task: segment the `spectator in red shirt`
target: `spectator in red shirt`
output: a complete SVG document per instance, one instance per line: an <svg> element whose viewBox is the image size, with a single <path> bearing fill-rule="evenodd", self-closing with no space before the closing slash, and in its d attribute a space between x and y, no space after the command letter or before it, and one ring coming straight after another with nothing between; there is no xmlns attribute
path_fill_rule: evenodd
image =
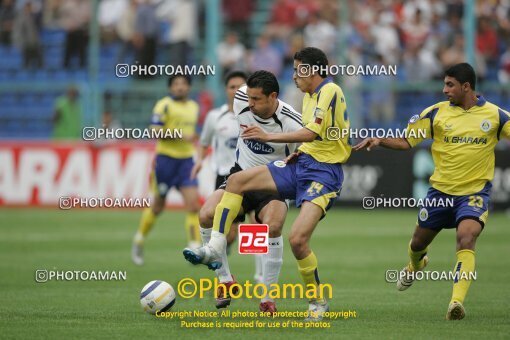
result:
<svg viewBox="0 0 510 340"><path fill-rule="evenodd" d="M273 5L270 19L269 24L266 31L269 36L278 38L285 39L289 36L297 23L296 11L297 7L297 2L294 0L277 0Z"/></svg>
<svg viewBox="0 0 510 340"><path fill-rule="evenodd" d="M296 1L292 0L278 0L273 4L270 22L277 25L281 25L291 27L295 26L296 20L296 15L295 10L296 12L297 5Z"/></svg>
<svg viewBox="0 0 510 340"><path fill-rule="evenodd" d="M237 32L240 38L241 43L248 46L251 46L250 36L250 32L249 30L250 26L249 22L253 12L255 4L255 0L222 0L222 8L224 19L228 26L228 30Z"/></svg>
<svg viewBox="0 0 510 340"><path fill-rule="evenodd" d="M299 1L293 0L276 0L272 8L270 20L266 32L269 36L285 40L289 39L293 32L303 30L309 20L310 15L317 12L319 8L315 0L303 0ZM327 3L322 4L326 5Z"/></svg>
<svg viewBox="0 0 510 340"><path fill-rule="evenodd" d="M485 59L488 64L493 65L497 63L498 57L498 39L496 31L491 25L489 17L481 17L479 20L478 30L476 38L476 46L478 50L482 55Z"/></svg>
<svg viewBox="0 0 510 340"><path fill-rule="evenodd" d="M424 21L423 14L421 10L417 9L412 19L410 19L402 25L404 43L406 46L412 43L413 44L422 45L427 38L430 31L430 25Z"/></svg>

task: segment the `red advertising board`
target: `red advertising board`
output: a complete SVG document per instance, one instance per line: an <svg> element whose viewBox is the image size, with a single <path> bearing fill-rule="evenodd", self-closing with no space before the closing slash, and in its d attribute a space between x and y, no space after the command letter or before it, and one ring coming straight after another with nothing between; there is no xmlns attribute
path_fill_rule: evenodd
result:
<svg viewBox="0 0 510 340"><path fill-rule="evenodd" d="M57 206L60 197L64 196L75 197L109 197L140 198L149 197L149 177L154 155L154 144L150 142L120 142L101 146L91 143L82 142L66 143L13 141L0 143L0 206ZM177 206L181 204L180 196L175 192L169 194L168 203ZM212 190L209 177L201 174L202 184L209 190L202 190L204 194Z"/></svg>

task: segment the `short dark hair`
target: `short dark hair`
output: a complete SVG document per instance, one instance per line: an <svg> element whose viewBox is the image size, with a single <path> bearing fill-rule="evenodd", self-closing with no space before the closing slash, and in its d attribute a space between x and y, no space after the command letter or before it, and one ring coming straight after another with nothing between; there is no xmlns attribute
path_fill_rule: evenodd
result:
<svg viewBox="0 0 510 340"><path fill-rule="evenodd" d="M175 79L179 78L179 77L183 78L187 81L188 85L190 85L191 87L192 82L191 77L188 75L181 74L177 74L175 75L171 75L168 79L168 87L170 87Z"/></svg>
<svg viewBox="0 0 510 340"><path fill-rule="evenodd" d="M466 82L470 84L472 90L476 90L476 74L473 68L470 64L466 63L460 63L448 68L445 72L445 76L453 77L462 84L466 83Z"/></svg>
<svg viewBox="0 0 510 340"><path fill-rule="evenodd" d="M274 92L279 93L279 84L274 74L268 71L260 70L255 72L248 78L247 82L247 86L251 88L262 88L262 93L267 96Z"/></svg>
<svg viewBox="0 0 510 340"><path fill-rule="evenodd" d="M320 74L319 74L322 78L326 78L328 76L327 72L327 68L329 64L326 54L321 50L317 48L313 47L306 47L301 50L295 53L294 60L298 60L303 64L307 64L311 66L315 65L320 66L319 71L320 69Z"/></svg>
<svg viewBox="0 0 510 340"><path fill-rule="evenodd" d="M232 78L236 78L238 77L244 79L246 82L248 78L248 77L246 73L242 71L231 71L225 76L224 85L225 83L225 87Z"/></svg>

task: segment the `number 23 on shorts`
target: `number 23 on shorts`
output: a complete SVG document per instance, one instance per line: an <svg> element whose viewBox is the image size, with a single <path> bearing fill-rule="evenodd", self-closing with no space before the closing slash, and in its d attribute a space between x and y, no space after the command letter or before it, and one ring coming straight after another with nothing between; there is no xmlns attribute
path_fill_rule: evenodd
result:
<svg viewBox="0 0 510 340"><path fill-rule="evenodd" d="M483 208L484 202L482 196L472 195L468 197L470 198L469 199L468 206L476 207L479 208Z"/></svg>

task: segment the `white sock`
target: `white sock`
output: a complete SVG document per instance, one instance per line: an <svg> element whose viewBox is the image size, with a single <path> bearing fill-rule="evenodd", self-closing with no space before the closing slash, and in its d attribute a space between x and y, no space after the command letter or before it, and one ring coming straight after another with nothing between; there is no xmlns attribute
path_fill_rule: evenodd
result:
<svg viewBox="0 0 510 340"><path fill-rule="evenodd" d="M220 282L226 282L233 281L233 278L230 271L226 250L224 250L221 255L222 266L219 269L215 270L216 273Z"/></svg>
<svg viewBox="0 0 510 340"><path fill-rule="evenodd" d="M280 236L275 238L269 238L268 243L268 253L263 255L262 254L263 259L262 263L263 267L263 282L266 286L268 291L270 290L270 285L278 283L278 279L281 268L283 261L283 238L284 237ZM262 302L272 301L274 300L268 297L262 298Z"/></svg>
<svg viewBox="0 0 510 340"><path fill-rule="evenodd" d="M200 227L200 233L203 245L207 244L210 241L211 237L212 228L204 228Z"/></svg>
<svg viewBox="0 0 510 340"><path fill-rule="evenodd" d="M225 235L217 231L213 231L211 227L212 232L211 233L210 241L208 243L213 249L221 255L222 266L215 271L221 283L222 282L226 282L234 280L231 275L227 257L226 248L227 241Z"/></svg>
<svg viewBox="0 0 510 340"><path fill-rule="evenodd" d="M144 237L142 233L138 232L137 232L134 237L134 243L139 244L139 245L144 243Z"/></svg>
<svg viewBox="0 0 510 340"><path fill-rule="evenodd" d="M263 272L263 255L261 254L256 254L254 255L255 263L255 274L254 276L255 280L262 282Z"/></svg>
<svg viewBox="0 0 510 340"><path fill-rule="evenodd" d="M226 249L227 242L226 237L224 234L214 230L212 230L211 234L211 238L208 243L218 254L222 254Z"/></svg>

